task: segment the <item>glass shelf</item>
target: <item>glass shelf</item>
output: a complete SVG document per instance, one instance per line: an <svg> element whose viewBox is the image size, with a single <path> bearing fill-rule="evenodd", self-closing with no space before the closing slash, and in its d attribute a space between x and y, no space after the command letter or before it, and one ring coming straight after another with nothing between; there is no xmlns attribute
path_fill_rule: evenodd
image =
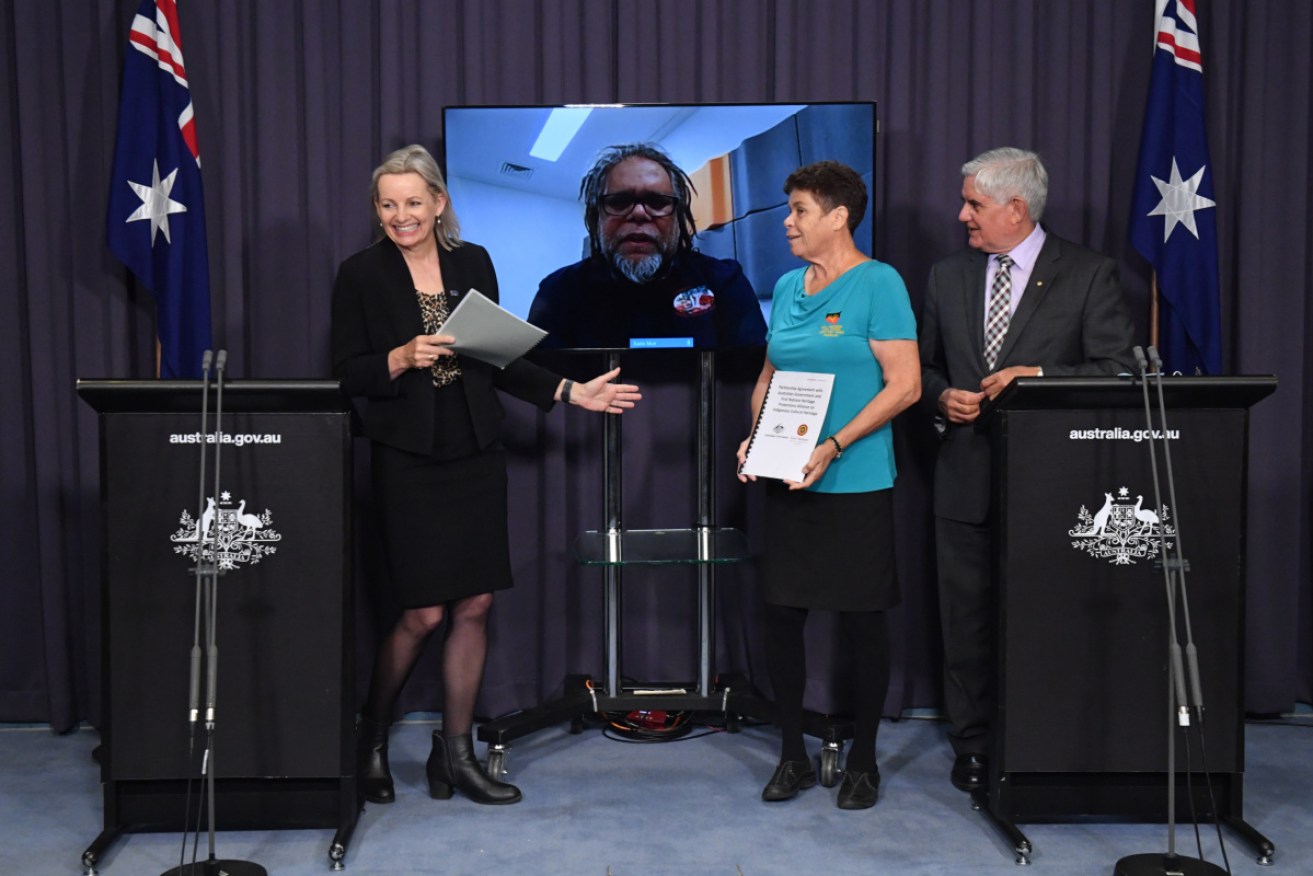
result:
<svg viewBox="0 0 1313 876"><path fill-rule="evenodd" d="M614 532L602 531L588 531L579 536L574 545L575 560L581 564L603 566L724 563L741 562L749 557L746 537L741 531L730 528L623 530Z"/></svg>

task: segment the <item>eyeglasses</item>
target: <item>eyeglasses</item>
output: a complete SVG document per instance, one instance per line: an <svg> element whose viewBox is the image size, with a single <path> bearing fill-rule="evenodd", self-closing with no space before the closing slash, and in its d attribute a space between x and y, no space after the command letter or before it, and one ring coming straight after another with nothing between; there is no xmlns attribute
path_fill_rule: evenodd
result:
<svg viewBox="0 0 1313 876"><path fill-rule="evenodd" d="M672 213L679 199L672 195L649 192L618 192L600 196L600 206L606 214L615 217L627 216L640 203L649 217L665 217Z"/></svg>

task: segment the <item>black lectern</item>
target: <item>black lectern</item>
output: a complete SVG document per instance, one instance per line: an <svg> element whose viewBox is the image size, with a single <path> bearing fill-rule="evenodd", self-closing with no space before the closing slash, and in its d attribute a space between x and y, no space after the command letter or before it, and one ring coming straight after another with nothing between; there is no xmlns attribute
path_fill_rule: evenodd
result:
<svg viewBox="0 0 1313 876"><path fill-rule="evenodd" d="M101 500L103 519L103 673L105 716L102 747L104 829L82 856L89 871L121 831L183 831L186 778L193 781L193 819L200 789L199 773L188 762L188 657L192 642L198 523L213 534L219 570L217 627L221 657L216 714L216 813L220 829L337 828L328 855L339 869L358 814L354 761L351 406L334 381L234 381L224 385L220 496L207 483L205 508L196 508L200 443L216 439L200 432L201 389L198 381L78 381L77 392L100 413Z"/></svg>
<svg viewBox="0 0 1313 876"><path fill-rule="evenodd" d="M1163 379L1178 507L1155 508L1142 386L1128 378L1031 378L1016 380L983 418L993 440L999 587L999 681L995 755L989 789L975 798L1013 842L1021 864L1032 849L1014 824L1090 815L1166 821L1167 780L1168 618L1158 533L1172 542L1179 525L1188 564L1189 601L1207 709L1206 741L1217 811L1210 804L1196 744L1190 777L1182 745L1175 746L1179 818L1189 818L1188 777L1199 819L1220 819L1267 855L1272 844L1242 821L1243 739L1244 577L1248 408L1276 389L1274 377L1178 378Z"/></svg>

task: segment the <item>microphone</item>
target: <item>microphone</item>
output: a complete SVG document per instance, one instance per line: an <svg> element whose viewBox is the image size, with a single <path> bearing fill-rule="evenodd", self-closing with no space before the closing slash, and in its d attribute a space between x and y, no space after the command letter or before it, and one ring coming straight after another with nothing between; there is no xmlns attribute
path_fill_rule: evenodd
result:
<svg viewBox="0 0 1313 876"><path fill-rule="evenodd" d="M197 640L191 648L190 657L190 677L188 718L189 724L193 725L197 723L199 715L199 695L201 648Z"/></svg>
<svg viewBox="0 0 1313 876"><path fill-rule="evenodd" d="M1177 594L1176 577L1167 547L1165 533L1161 528L1158 535L1163 564L1163 575L1168 614L1169 638L1169 678L1174 691L1178 723L1182 726L1189 726L1189 715L1182 652L1177 631ZM1160 511L1163 505L1160 480L1150 393L1150 377L1156 377L1159 390L1159 412L1165 450L1166 436L1165 411L1162 405L1161 390L1162 378L1159 358L1155 347L1149 346L1147 360L1145 349L1138 345L1131 350L1141 372L1145 423L1150 439L1148 443L1154 492L1155 509ZM1153 375L1148 374L1150 360L1154 360L1155 370ZM1166 457L1166 467L1170 469L1170 457Z"/></svg>
<svg viewBox="0 0 1313 876"><path fill-rule="evenodd" d="M222 574L216 557L204 564L204 536L207 529L206 511L202 509L198 514L197 559L196 630L191 654L190 701L191 742L189 746L189 761L194 746L199 703L200 663L203 658L206 666L204 702L204 719L208 738L201 762L202 792L208 802L197 809L196 839L193 845L193 862L190 871L180 858L179 866L166 872L165 876L182 876L193 871L197 872L195 848L199 841L200 819L203 810L208 810L209 859L206 871L262 876L267 872L263 867L240 861L217 861L215 854L216 808L214 751L219 650L217 646L218 578ZM212 517L217 516L216 500L225 496L220 487L224 374L228 351L220 349L214 355L207 349L203 357L203 374L201 464L201 502L205 502L206 451L212 433L214 462L213 496L208 505ZM215 370L215 408L213 433L207 431L209 371L212 364ZM190 819L191 779L187 781L186 818ZM203 651L199 641L203 625L206 642ZM186 839L184 834L182 857L185 857Z"/></svg>
<svg viewBox="0 0 1313 876"><path fill-rule="evenodd" d="M1186 667L1189 671L1191 700L1196 718L1202 727L1203 722L1204 706L1196 648L1193 637L1186 578L1188 564L1184 557L1181 521L1178 516L1174 541L1175 559L1168 559L1165 542L1163 558L1165 566L1175 566L1176 588L1180 596L1186 643L1185 650ZM1169 497L1173 508L1180 508L1176 500L1174 480L1174 471L1171 458L1163 385L1163 363L1158 350L1153 346L1148 346L1147 353L1157 373L1157 404L1162 432L1161 440ZM1188 724L1185 702L1182 698L1182 726Z"/></svg>
<svg viewBox="0 0 1313 876"><path fill-rule="evenodd" d="M201 647L200 638L202 595L204 576L204 548L206 532L205 501L206 460L207 451L204 439L207 433L208 415L209 378L214 352L207 348L203 353L201 365L202 371L202 399L200 432L202 439L200 444L199 489L196 523L196 580L194 630L193 645L190 652L189 681L188 720L193 729L199 715Z"/></svg>
<svg viewBox="0 0 1313 876"><path fill-rule="evenodd" d="M217 690L217 673L218 649L211 634L207 649L206 667L207 671L206 684L206 724L212 727L215 721ZM211 612L215 609L218 601L211 600ZM210 624L213 626L213 619Z"/></svg>
<svg viewBox="0 0 1313 876"><path fill-rule="evenodd" d="M212 574L207 603L206 668L205 721L211 729L214 725L216 712L218 651L217 644L217 608L218 572L217 567ZM215 354L216 388L214 466L214 496L221 496L221 471L222 431L224 373L228 354L226 349L218 349Z"/></svg>
<svg viewBox="0 0 1313 876"><path fill-rule="evenodd" d="M1169 650L1173 683L1176 692L1177 720L1179 726L1187 728L1190 724L1190 718L1189 701L1186 695L1185 674L1183 666L1182 649L1176 638L1174 622L1172 626L1173 632Z"/></svg>
<svg viewBox="0 0 1313 876"><path fill-rule="evenodd" d="M1185 649L1185 654L1191 687L1192 696L1198 723L1202 728L1204 716L1204 704L1196 646L1191 639Z"/></svg>

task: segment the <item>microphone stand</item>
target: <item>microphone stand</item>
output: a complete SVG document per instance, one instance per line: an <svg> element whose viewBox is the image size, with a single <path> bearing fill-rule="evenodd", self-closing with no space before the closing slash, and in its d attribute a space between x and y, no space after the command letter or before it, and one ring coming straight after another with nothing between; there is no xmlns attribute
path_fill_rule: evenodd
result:
<svg viewBox="0 0 1313 876"><path fill-rule="evenodd" d="M197 640L203 616L206 642L204 651L206 668L205 707L206 749L203 756L202 773L208 809L208 859L201 865L194 861L165 871L163 876L267 876L267 871L261 865L239 860L219 860L216 856L215 757L215 740L218 654L217 641L218 578L220 574L216 550L208 563L203 562L203 542L198 541L197 573L198 585L196 616ZM227 351L219 350L214 357L216 396L214 466L214 497L216 502L222 494L220 490L223 385ZM198 640L192 648L191 687L189 718L194 728L197 717L200 648ZM208 379L203 390L203 412L208 400ZM202 440L202 491L203 495L205 444ZM203 362L203 370L207 368L209 361L207 357ZM203 524L198 522L198 533Z"/></svg>
<svg viewBox="0 0 1313 876"><path fill-rule="evenodd" d="M1181 525L1178 517L1175 538L1176 558L1168 558L1165 524L1159 522L1159 536L1168 612L1168 648L1171 677L1168 687L1167 792L1168 824L1168 848L1166 853L1146 853L1123 857L1115 865L1114 876L1224 876L1228 872L1202 859L1181 856L1176 853L1176 757L1175 753L1176 723L1185 728L1189 727L1190 717L1181 650L1177 629L1177 589L1179 585L1186 627L1195 702L1202 723L1202 696L1184 586L1185 563L1181 543ZM1149 377L1156 377L1164 458L1172 507L1176 507L1162 385L1162 363L1155 348L1148 347L1155 373L1150 374L1144 349L1137 345L1132 351L1139 365L1149 443L1155 502L1159 513L1163 508L1149 392Z"/></svg>
<svg viewBox="0 0 1313 876"><path fill-rule="evenodd" d="M200 644L203 595L206 580L210 571L205 560L205 542L213 520L206 520L205 480L208 454L204 437L208 435L208 414L209 380L213 357L213 350L205 349L202 360L202 398L200 432L202 439L200 444L199 477L196 528L194 615L193 644L190 653L188 722L189 730L187 759L188 774L179 868L184 864L187 837L189 831L192 782L190 771L194 755L199 710L200 676L202 653ZM216 501L217 497L210 500L211 506Z"/></svg>

